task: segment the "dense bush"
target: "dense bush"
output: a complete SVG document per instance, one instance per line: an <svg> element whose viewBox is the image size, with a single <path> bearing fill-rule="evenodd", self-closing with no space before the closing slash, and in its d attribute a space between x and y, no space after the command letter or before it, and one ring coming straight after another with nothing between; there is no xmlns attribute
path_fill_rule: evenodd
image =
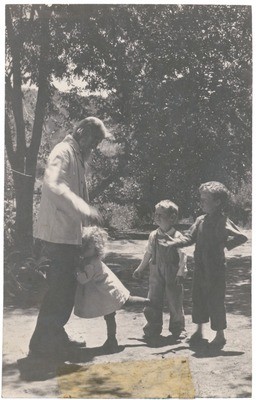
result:
<svg viewBox="0 0 256 400"><path fill-rule="evenodd" d="M240 184L233 182L232 187L232 193L230 206L228 211L231 217L234 221L242 226L247 228L251 228L252 220L252 177L251 172L248 172L245 178L241 180Z"/></svg>
<svg viewBox="0 0 256 400"><path fill-rule="evenodd" d="M103 204L100 208L100 210L103 216L104 221L104 225L106 228L113 229L121 231L125 231L133 228L138 225L138 215L136 209L133 205L121 205L111 202Z"/></svg>

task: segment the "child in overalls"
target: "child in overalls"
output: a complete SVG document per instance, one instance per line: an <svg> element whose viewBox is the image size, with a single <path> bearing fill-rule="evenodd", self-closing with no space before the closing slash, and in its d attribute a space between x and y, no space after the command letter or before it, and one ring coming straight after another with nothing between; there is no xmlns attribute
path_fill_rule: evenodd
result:
<svg viewBox="0 0 256 400"><path fill-rule="evenodd" d="M144 312L147 322L143 329L145 338L155 338L162 333L163 317L164 293L165 294L170 315L169 329L176 341L185 329L185 321L183 307L183 279L185 278L187 270L186 263L187 258L185 254L179 250L171 249L168 244L172 238L178 238L183 235L172 226L176 223L178 214L178 206L169 200L163 200L155 206L155 222L159 228L150 233L146 251L140 264L134 272L133 277L137 279L141 278L143 272L148 265L150 265L149 285L149 290L148 297L151 303L145 307Z"/></svg>
<svg viewBox="0 0 256 400"><path fill-rule="evenodd" d="M190 342L195 344L201 341L203 337L202 332L202 324L210 321L212 330L216 331L216 337L209 343L210 347L221 349L226 343L224 332L227 326L225 306L224 302L226 285L225 276L225 259L224 248L230 250L244 243L247 239L233 222L223 214L222 210L228 200L229 192L223 184L213 181L202 184L199 189L202 209L206 214L198 217L186 235L178 239L174 239L170 246L172 248L188 246L195 243L195 249L194 256L195 266L193 280L192 300L193 304L192 313L192 321L197 324L197 331L190 337Z"/></svg>
<svg viewBox="0 0 256 400"><path fill-rule="evenodd" d="M105 245L107 237L107 233L102 229L97 227L89 227L83 228L82 237L82 247L80 265L76 272L78 283L75 299L74 314L82 318L92 318L104 316L107 330L107 339L102 347L106 353L113 353L118 351L118 343L116 337L116 322L115 318L116 310L120 309L124 304L135 303L144 305L149 304L149 299L136 296L131 296L129 290L125 288L122 283L114 273L103 263L102 259L104 255Z"/></svg>

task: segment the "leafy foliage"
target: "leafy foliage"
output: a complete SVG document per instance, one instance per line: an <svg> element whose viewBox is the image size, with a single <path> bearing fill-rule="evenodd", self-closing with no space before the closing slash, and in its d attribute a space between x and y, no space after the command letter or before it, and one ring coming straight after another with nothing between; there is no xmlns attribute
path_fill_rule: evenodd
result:
<svg viewBox="0 0 256 400"><path fill-rule="evenodd" d="M197 188L201 182L209 180L220 180L232 189L232 181L241 179L251 167L251 7L230 6L126 5L85 7L72 6L68 9L74 16L78 28L69 51L70 56L74 61L76 74L86 81L86 85L93 91L97 87L108 91L107 108L113 119L122 123L125 134L118 138L124 145L123 157L126 161L126 168L122 170L123 182L132 177L135 186L140 187L138 201L152 206L162 198L170 197L180 204L182 213L189 216L196 208ZM94 54L88 45L82 55L77 50L81 32L86 32L86 38L91 37ZM111 190L115 187L122 188L114 181Z"/></svg>
<svg viewBox="0 0 256 400"><path fill-rule="evenodd" d="M19 306L26 305L33 306L40 303L47 289L46 276L46 272L49 267L49 260L44 257L40 257L37 259L34 257L24 257L24 254L18 251L14 251L9 253L5 260L5 284L4 288L5 292L4 294L5 302L13 301L14 298L18 302Z"/></svg>
<svg viewBox="0 0 256 400"><path fill-rule="evenodd" d="M40 196L40 181L46 159L51 147L73 128L76 121L89 115L96 115L104 120L110 131L114 133L115 140L102 148L104 155L94 152L89 179L91 198L97 204L111 203L129 207L136 207L139 218L148 218L155 203L164 198L170 198L179 204L182 217L198 213L198 199L197 188L201 182L209 180L220 180L234 192L238 208L242 209L250 199L250 187L248 175L251 169L251 84L252 66L251 7L228 5L94 5L55 5L50 6L40 5L7 5L6 68L7 95L6 100L9 126L6 137L7 154L12 168L32 175L34 180L29 188L16 181L17 213L22 213L22 196L17 195L23 190L30 192L30 202L33 200L34 182ZM66 82L71 90L58 95L54 86L57 81ZM86 90L91 96L84 96Z"/></svg>

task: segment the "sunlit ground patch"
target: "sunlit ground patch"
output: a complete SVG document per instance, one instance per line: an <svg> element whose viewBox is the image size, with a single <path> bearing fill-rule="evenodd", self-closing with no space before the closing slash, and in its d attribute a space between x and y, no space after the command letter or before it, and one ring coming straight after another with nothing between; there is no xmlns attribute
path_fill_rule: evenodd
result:
<svg viewBox="0 0 256 400"><path fill-rule="evenodd" d="M71 398L188 398L195 398L195 392L189 366L188 357L175 357L167 359L157 360L138 361L115 363L96 364L82 367L79 371L63 376L63 371L59 370L58 382L60 397Z"/></svg>

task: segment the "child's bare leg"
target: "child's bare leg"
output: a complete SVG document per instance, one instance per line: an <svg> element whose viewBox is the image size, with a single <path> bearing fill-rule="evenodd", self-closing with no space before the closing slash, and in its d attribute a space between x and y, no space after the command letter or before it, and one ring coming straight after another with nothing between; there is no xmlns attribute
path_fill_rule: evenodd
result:
<svg viewBox="0 0 256 400"><path fill-rule="evenodd" d="M189 341L190 341L191 344L199 342L203 339L203 324L197 324L197 328L193 335L191 336Z"/></svg>
<svg viewBox="0 0 256 400"><path fill-rule="evenodd" d="M137 304L148 305L150 302L151 301L147 298L142 297L138 296L131 296L131 294L125 304L127 305L132 304Z"/></svg>
<svg viewBox="0 0 256 400"><path fill-rule="evenodd" d="M197 324L197 327L196 332L201 335L203 334L203 324Z"/></svg>
<svg viewBox="0 0 256 400"><path fill-rule="evenodd" d="M105 322L106 320L107 330L107 337L108 339L112 339L116 338L116 327L115 312L112 313L104 316Z"/></svg>
<svg viewBox="0 0 256 400"><path fill-rule="evenodd" d="M215 339L216 338L217 339L221 339L225 338L224 331L225 330L218 330L216 333Z"/></svg>
<svg viewBox="0 0 256 400"><path fill-rule="evenodd" d="M105 322L106 320L107 330L107 338L106 342L102 346L105 352L109 353L113 353L117 351L118 351L118 343L116 337L116 327L115 312L112 313L105 316L104 315Z"/></svg>

